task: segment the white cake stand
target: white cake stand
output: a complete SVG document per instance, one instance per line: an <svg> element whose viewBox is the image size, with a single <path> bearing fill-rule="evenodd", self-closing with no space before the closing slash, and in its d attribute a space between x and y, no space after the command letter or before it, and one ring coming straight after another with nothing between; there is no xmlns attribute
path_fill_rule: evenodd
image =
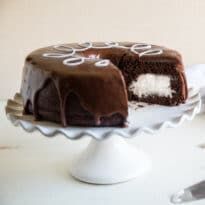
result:
<svg viewBox="0 0 205 205"><path fill-rule="evenodd" d="M81 181L96 184L110 184L122 182L132 179L143 174L151 168L151 162L148 156L142 150L127 143L123 138L130 138L138 135L139 133L144 132L152 134L166 127L176 127L186 120L192 120L196 114L200 111L201 100L198 90L191 88L189 90L189 97L186 103L175 107L168 107L156 105L141 107L136 109L136 104L130 104L129 109L128 127L124 128L119 128L111 127L105 128L83 127L72 127L64 128L54 123L42 121L34 121L33 116L22 114L22 101L20 95L16 94L13 100L8 100L6 108L6 113L8 118L15 126L19 125L28 132L32 132L36 130L40 131L44 136L54 136L58 134L62 134L70 139L78 139L89 135L92 138L86 149L74 160L70 172L72 176Z"/></svg>

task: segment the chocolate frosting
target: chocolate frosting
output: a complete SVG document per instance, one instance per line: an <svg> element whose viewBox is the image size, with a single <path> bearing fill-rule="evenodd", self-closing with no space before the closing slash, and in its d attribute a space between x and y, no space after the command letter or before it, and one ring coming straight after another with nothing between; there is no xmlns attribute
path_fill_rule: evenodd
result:
<svg viewBox="0 0 205 205"><path fill-rule="evenodd" d="M80 103L84 109L91 113L95 116L96 124L98 123L100 118L104 116L110 116L116 113L120 114L126 118L128 114L128 101L127 97L126 84L122 73L118 67L121 63L123 56L131 53L137 61L144 62L150 61L155 62L170 62L179 65L174 68L183 74L183 67L181 57L179 53L173 50L158 46L145 44L125 42L121 43L98 43L70 44L66 44L38 49L29 54L25 62L21 88L21 92L24 102L25 108L29 102L32 106L33 114L38 118L38 111L37 100L38 92L43 89L47 82L51 80L54 84L58 94L60 105L60 114L62 125L68 125L65 114L65 107L67 96L72 92L80 99Z"/></svg>

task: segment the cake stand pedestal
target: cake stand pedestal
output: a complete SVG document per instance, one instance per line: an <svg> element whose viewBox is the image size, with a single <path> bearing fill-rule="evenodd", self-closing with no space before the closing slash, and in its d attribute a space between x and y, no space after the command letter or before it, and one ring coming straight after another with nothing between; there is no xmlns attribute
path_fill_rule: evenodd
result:
<svg viewBox="0 0 205 205"><path fill-rule="evenodd" d="M72 167L70 171L72 176L77 179L84 182L98 184L112 184L126 181L141 175L151 169L151 160L139 147L135 147L127 143L124 138L130 138L138 135L142 132L152 134L166 127L177 127L186 120L192 120L196 114L200 111L201 99L198 90L191 88L189 90L189 97L185 104L173 107L168 107L156 105L140 107L137 108L137 104L130 104L129 109L128 128L104 127L105 128L88 127L70 127L64 128L57 124L44 121L35 121L32 115L23 115L23 108L21 96L17 93L12 100L8 100L6 108L6 113L9 120L16 126L20 126L28 132L32 132L36 130L40 131L44 135L50 137L58 134L62 134L70 139L77 139L88 136L92 137L92 138L86 149L73 160Z"/></svg>
<svg viewBox="0 0 205 205"><path fill-rule="evenodd" d="M92 139L85 150L74 159L71 171L71 175L78 179L89 183L102 184L111 184L126 181L136 177L144 173L150 169L151 162L148 156L140 149L128 144L124 139L114 134L111 138L105 139L101 141Z"/></svg>

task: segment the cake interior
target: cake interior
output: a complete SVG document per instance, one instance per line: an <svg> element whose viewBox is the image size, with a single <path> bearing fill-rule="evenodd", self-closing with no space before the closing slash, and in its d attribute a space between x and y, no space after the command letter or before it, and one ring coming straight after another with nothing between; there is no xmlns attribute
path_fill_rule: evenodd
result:
<svg viewBox="0 0 205 205"><path fill-rule="evenodd" d="M183 95L183 79L179 72L177 68L177 63L170 61L162 62L150 61L141 61L137 60L131 56L124 56L121 61L117 66L121 70L125 80L127 89L128 97L129 101L133 101L144 102L152 104L171 105L177 105L180 103L184 102Z"/></svg>
<svg viewBox="0 0 205 205"><path fill-rule="evenodd" d="M146 74L142 74L138 76L136 80L133 80L131 84L129 85L128 90L139 97L139 98L151 96L156 95L162 97L172 97L172 93L176 92L175 91L171 89L171 83L172 77L168 75L164 75L147 73Z"/></svg>

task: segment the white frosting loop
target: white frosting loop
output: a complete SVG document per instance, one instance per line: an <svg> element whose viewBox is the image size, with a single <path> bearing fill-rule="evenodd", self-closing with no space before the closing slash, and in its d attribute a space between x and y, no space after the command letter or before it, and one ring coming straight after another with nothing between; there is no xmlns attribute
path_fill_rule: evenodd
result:
<svg viewBox="0 0 205 205"><path fill-rule="evenodd" d="M69 54L65 53L66 54L62 53L44 53L43 55L44 57L57 58L65 58L70 56L73 54Z"/></svg>
<svg viewBox="0 0 205 205"><path fill-rule="evenodd" d="M95 63L95 66L100 67L104 67L109 65L110 61L107 59L103 59L105 60L101 60Z"/></svg>
<svg viewBox="0 0 205 205"><path fill-rule="evenodd" d="M54 48L59 51L67 52L71 53L72 56L75 52L73 48L65 45L55 45Z"/></svg>
<svg viewBox="0 0 205 205"><path fill-rule="evenodd" d="M150 56L153 55L158 55L162 54L163 50L162 52L162 49L149 49L151 50L147 50L143 52L139 53L139 55L140 57L144 55Z"/></svg>
<svg viewBox="0 0 205 205"><path fill-rule="evenodd" d="M82 43L78 43L79 46L83 48L74 48L76 52L79 51L84 51L89 49L92 48L92 42L86 42Z"/></svg>
<svg viewBox="0 0 205 205"><path fill-rule="evenodd" d="M85 59L86 58L80 57L68 57L70 58L65 58L67 59L63 60L63 64L65 65L72 66L80 65L80 64L84 63Z"/></svg>
<svg viewBox="0 0 205 205"><path fill-rule="evenodd" d="M138 54L139 54L139 50L142 50L151 49L151 45L146 44L142 43L137 43L133 45L132 45L130 49L133 53Z"/></svg>
<svg viewBox="0 0 205 205"><path fill-rule="evenodd" d="M96 58L96 56L83 57L75 56L76 52L80 52L85 51L92 48L95 49L117 48L131 49L130 50L130 51L136 54L140 57L146 55L159 55L164 51L161 49L151 49L152 47L151 45L143 43L138 43L134 44L131 46L125 46L121 45L117 42L115 42L109 41L111 42L106 42L99 46L95 46L92 42L89 42L79 43L77 48L69 46L63 45L57 45L53 48L64 53L44 53L43 55L44 57L59 58L65 58L67 59L63 60L63 64L73 66L79 65L85 62L85 60L91 60ZM101 60L97 61L99 62L95 62L95 66L99 67L103 67L109 65L110 61L108 59L105 59Z"/></svg>
<svg viewBox="0 0 205 205"><path fill-rule="evenodd" d="M119 43L118 47L121 48L126 49L130 49L131 51L131 47L129 46L120 45Z"/></svg>
<svg viewBox="0 0 205 205"><path fill-rule="evenodd" d="M110 42L105 42L105 45L109 46L108 47L108 48L117 47L119 46L119 43L117 42L108 41Z"/></svg>

